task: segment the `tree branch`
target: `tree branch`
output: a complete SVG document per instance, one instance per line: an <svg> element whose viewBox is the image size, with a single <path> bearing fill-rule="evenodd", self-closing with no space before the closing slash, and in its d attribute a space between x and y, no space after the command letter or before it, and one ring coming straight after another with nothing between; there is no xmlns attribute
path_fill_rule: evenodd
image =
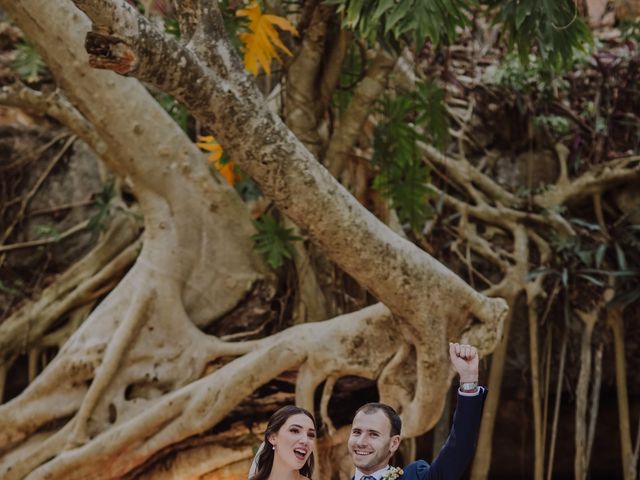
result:
<svg viewBox="0 0 640 480"><path fill-rule="evenodd" d="M533 196L534 203L544 208L550 208L579 202L620 184L640 180L640 156L632 156L613 160L602 165L598 165L567 184L553 187L545 192Z"/></svg>
<svg viewBox="0 0 640 480"><path fill-rule="evenodd" d="M282 123L278 117L267 109L261 94L243 71L237 71L234 64L227 62L227 77L216 76L196 56L173 41L145 26L132 36L126 31L115 31L118 37L109 36L117 42L125 42L127 48L136 53L136 67L129 72L182 100L193 113L216 134L224 148L233 153L234 158L258 183L263 191L335 261L353 275L399 315L408 318L423 316L427 304L432 312L430 319L439 316L433 309L434 304L447 305L446 299L455 291L459 292L455 308L438 318L443 319L467 311L486 321L493 322L504 316L504 304L496 300L485 300L438 262L408 242L402 240L374 217L316 162L313 157ZM390 69L395 61L386 54L380 54L378 61L380 71ZM76 0L90 16L98 6L93 0ZM165 58L181 58L171 73L165 70ZM119 51L93 50L89 45L91 51L102 58L110 58ZM423 334L435 325L424 317L418 330ZM496 311L488 305L502 305ZM122 14L129 15L128 9Z"/></svg>
<svg viewBox="0 0 640 480"><path fill-rule="evenodd" d="M5 360L13 354L24 351L38 341L53 324L87 295L101 285L117 271L121 271L132 260L128 253L123 260L121 252L134 241L140 231L131 218L123 214L114 219L96 247L64 273L53 283L41 292L38 299L27 303L0 324L0 359Z"/></svg>
<svg viewBox="0 0 640 480"><path fill-rule="evenodd" d="M432 146L418 141L418 145L425 155L428 161L442 168L460 185L465 185L471 183L475 184L492 199L502 204L506 207L517 208L524 206L524 201L509 192L464 159L455 160Z"/></svg>
<svg viewBox="0 0 640 480"><path fill-rule="evenodd" d="M100 441L94 441L56 457L35 470L33 476L74 480L84 478L88 475L98 479L119 477L127 473L132 466L141 464L162 448L210 428L222 420L233 407L253 392L256 388L282 372L303 366L326 378L332 375L358 375L367 378L376 378L401 338L393 327L391 313L383 306L378 304L368 308L324 322L300 325L260 341L251 352L209 375L157 400L127 422L118 423L100 436ZM0 472L6 480L19 479L0 465ZM438 419L434 412L428 412L428 421L434 422ZM245 382L237 382L238 378L251 379ZM124 448L128 451L127 455L121 455ZM310 351L315 352L313 357L307 356Z"/></svg>
<svg viewBox="0 0 640 480"><path fill-rule="evenodd" d="M93 149L98 155L103 156L107 151L107 147L95 129L58 89L48 94L32 89L20 82L15 83L0 88L0 103L30 110L53 117L72 131Z"/></svg>
<svg viewBox="0 0 640 480"><path fill-rule="evenodd" d="M285 122L313 155L317 158L321 148L320 140L317 129L318 118L321 113L315 99L325 48L327 30L330 19L335 10L332 6L321 5L315 9L309 27L306 31L299 51L287 70L286 92L284 111Z"/></svg>

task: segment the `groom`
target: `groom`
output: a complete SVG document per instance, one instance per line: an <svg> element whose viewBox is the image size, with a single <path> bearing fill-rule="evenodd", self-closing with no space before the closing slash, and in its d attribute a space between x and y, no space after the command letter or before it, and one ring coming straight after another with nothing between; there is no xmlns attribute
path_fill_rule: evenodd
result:
<svg viewBox="0 0 640 480"><path fill-rule="evenodd" d="M386 479L417 480L438 479L455 480L461 477L473 456L479 429L483 402L487 391L478 385L478 353L474 346L449 343L450 360L460 377L457 406L451 431L445 444L434 461L429 465L424 459L413 462L403 469L403 474L397 469L389 466L388 461L400 445L401 418L390 406L379 403L369 403L360 408L355 414L348 443L348 448L356 469L353 480L379 480Z"/></svg>

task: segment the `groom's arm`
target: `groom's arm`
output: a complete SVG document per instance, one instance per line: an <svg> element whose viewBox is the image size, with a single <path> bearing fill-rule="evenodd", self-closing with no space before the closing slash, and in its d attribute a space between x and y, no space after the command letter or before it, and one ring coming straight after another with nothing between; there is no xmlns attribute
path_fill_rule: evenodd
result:
<svg viewBox="0 0 640 480"><path fill-rule="evenodd" d="M437 457L429 468L425 463L424 468L418 468L418 480L457 480L462 476L474 455L479 429L486 389L478 386L478 373L479 359L477 351L474 347L467 345L462 345L451 343L449 347L451 362L459 375L461 387L458 391L457 407L454 415L453 424L448 438Z"/></svg>
<svg viewBox="0 0 640 480"><path fill-rule="evenodd" d="M438 455L429 468L423 470L423 475L419 475L420 480L459 480L466 470L474 455L479 431L483 404L487 389L478 386L477 394L472 396L458 394L457 408L454 414L452 427L447 440Z"/></svg>

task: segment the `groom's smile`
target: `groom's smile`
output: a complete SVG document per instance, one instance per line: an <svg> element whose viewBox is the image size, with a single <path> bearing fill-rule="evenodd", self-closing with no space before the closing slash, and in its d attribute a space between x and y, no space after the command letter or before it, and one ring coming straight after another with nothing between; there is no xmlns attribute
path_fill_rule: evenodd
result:
<svg viewBox="0 0 640 480"><path fill-rule="evenodd" d="M361 411L354 418L348 444L349 451L356 467L364 474L372 473L386 466L390 457L398 447L399 441L399 435L391 436L391 428L390 421L382 411L367 413Z"/></svg>

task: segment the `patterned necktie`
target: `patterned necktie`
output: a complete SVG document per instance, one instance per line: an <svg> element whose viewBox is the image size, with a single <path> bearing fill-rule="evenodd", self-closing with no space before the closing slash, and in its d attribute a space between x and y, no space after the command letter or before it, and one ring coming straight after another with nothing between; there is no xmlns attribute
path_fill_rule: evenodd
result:
<svg viewBox="0 0 640 480"><path fill-rule="evenodd" d="M362 477L361 476L361 480L376 480L375 476L367 475Z"/></svg>

